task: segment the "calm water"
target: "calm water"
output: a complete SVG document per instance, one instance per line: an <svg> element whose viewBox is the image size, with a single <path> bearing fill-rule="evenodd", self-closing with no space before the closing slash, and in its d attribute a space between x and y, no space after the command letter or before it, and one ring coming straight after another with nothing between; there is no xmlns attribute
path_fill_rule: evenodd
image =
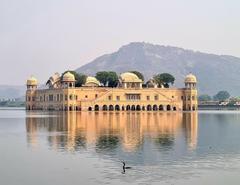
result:
<svg viewBox="0 0 240 185"><path fill-rule="evenodd" d="M240 112L236 111L203 112L193 113L128 112L101 112L97 113L91 112L68 113L48 112L24 112L26 110L0 109L0 185L43 185L98 184L180 184L184 185L191 184L240 184ZM122 159L132 168L122 175Z"/></svg>

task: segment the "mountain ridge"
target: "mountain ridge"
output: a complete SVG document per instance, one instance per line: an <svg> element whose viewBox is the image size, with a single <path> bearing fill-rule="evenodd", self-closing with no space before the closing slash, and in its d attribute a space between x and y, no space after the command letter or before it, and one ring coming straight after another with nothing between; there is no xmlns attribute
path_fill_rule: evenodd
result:
<svg viewBox="0 0 240 185"><path fill-rule="evenodd" d="M221 90L228 90L233 96L239 95L240 87L238 84L238 79L240 79L240 74L237 72L240 71L240 58L229 55L220 55L191 50L178 47L159 45L142 42L132 42L119 48L118 50L112 53L102 55L90 62L76 69L76 71L89 75L93 75L98 71L107 70L116 71L118 74L126 71L136 70L142 72L144 75L146 80L156 74L165 72L173 74L176 79L175 85L178 87L183 87L183 80L186 75L191 72L197 76L198 82L199 94L204 94L206 93L212 95ZM211 78L208 76L211 75Z"/></svg>

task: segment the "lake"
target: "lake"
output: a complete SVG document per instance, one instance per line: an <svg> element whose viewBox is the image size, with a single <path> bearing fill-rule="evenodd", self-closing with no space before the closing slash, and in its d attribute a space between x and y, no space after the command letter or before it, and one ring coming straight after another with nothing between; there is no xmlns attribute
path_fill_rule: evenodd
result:
<svg viewBox="0 0 240 185"><path fill-rule="evenodd" d="M0 185L52 185L87 184L91 185L106 184L176 184L180 185L205 184L240 184L240 111L201 111L193 113L171 112L54 112L41 112L37 111L27 112L22 109L0 109ZM123 172L122 160L131 168Z"/></svg>

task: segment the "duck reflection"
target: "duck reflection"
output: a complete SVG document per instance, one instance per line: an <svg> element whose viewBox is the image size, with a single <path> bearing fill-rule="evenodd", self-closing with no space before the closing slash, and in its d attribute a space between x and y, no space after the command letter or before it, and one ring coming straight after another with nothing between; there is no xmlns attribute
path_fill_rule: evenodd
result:
<svg viewBox="0 0 240 185"><path fill-rule="evenodd" d="M151 143L157 148L161 150L171 150L178 142L175 141L179 140L187 144L190 149L195 149L197 144L198 120L197 113L183 113L177 112L173 113L157 112L70 112L52 113L46 116L36 116L30 112L26 118L27 141L31 147L37 147L40 143L43 137L45 136L51 149L67 151L78 151L86 149L93 149L98 153L104 153L120 151L129 152L134 152L142 150L145 145Z"/></svg>

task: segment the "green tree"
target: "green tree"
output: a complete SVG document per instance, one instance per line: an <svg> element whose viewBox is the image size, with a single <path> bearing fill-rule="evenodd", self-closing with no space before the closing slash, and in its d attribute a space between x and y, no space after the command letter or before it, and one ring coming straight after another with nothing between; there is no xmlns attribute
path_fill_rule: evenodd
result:
<svg viewBox="0 0 240 185"><path fill-rule="evenodd" d="M202 94L204 95L200 95L198 98L199 101L210 101L212 99L211 96L210 96L206 94Z"/></svg>
<svg viewBox="0 0 240 185"><path fill-rule="evenodd" d="M64 74L68 72L72 73L74 76L76 81L75 84L76 87L80 87L84 84L85 84L87 76L83 74L80 74L75 71L68 71L70 70L66 71L62 74L61 79L62 79Z"/></svg>
<svg viewBox="0 0 240 185"><path fill-rule="evenodd" d="M102 83L105 87L107 85L108 79L108 72L106 71L99 71L101 72L97 72L95 78L96 76L96 80L97 78L101 84Z"/></svg>
<svg viewBox="0 0 240 185"><path fill-rule="evenodd" d="M133 73L138 76L138 78L142 80L143 81L144 81L144 77L142 73L138 71L130 71L128 72Z"/></svg>
<svg viewBox="0 0 240 185"><path fill-rule="evenodd" d="M217 101L224 101L230 97L230 94L226 91L220 91L215 95L214 95L213 99Z"/></svg>
<svg viewBox="0 0 240 185"><path fill-rule="evenodd" d="M110 71L101 71L96 73L96 77L100 82L101 83L105 86L112 87L116 87L118 83L118 76L116 72Z"/></svg>
<svg viewBox="0 0 240 185"><path fill-rule="evenodd" d="M76 81L75 87L76 85L76 87L80 87L84 84L85 84L87 76L84 74L80 74L82 73L76 75L78 76L75 77Z"/></svg>
<svg viewBox="0 0 240 185"><path fill-rule="evenodd" d="M172 84L173 86L175 79L171 74L167 73L163 73L161 74L156 75L155 74L154 79L158 85L159 86L163 85L165 88L169 88L169 85Z"/></svg>
<svg viewBox="0 0 240 185"><path fill-rule="evenodd" d="M108 81L108 87L116 87L118 84L118 76L116 72L110 71L108 73L107 83Z"/></svg>

